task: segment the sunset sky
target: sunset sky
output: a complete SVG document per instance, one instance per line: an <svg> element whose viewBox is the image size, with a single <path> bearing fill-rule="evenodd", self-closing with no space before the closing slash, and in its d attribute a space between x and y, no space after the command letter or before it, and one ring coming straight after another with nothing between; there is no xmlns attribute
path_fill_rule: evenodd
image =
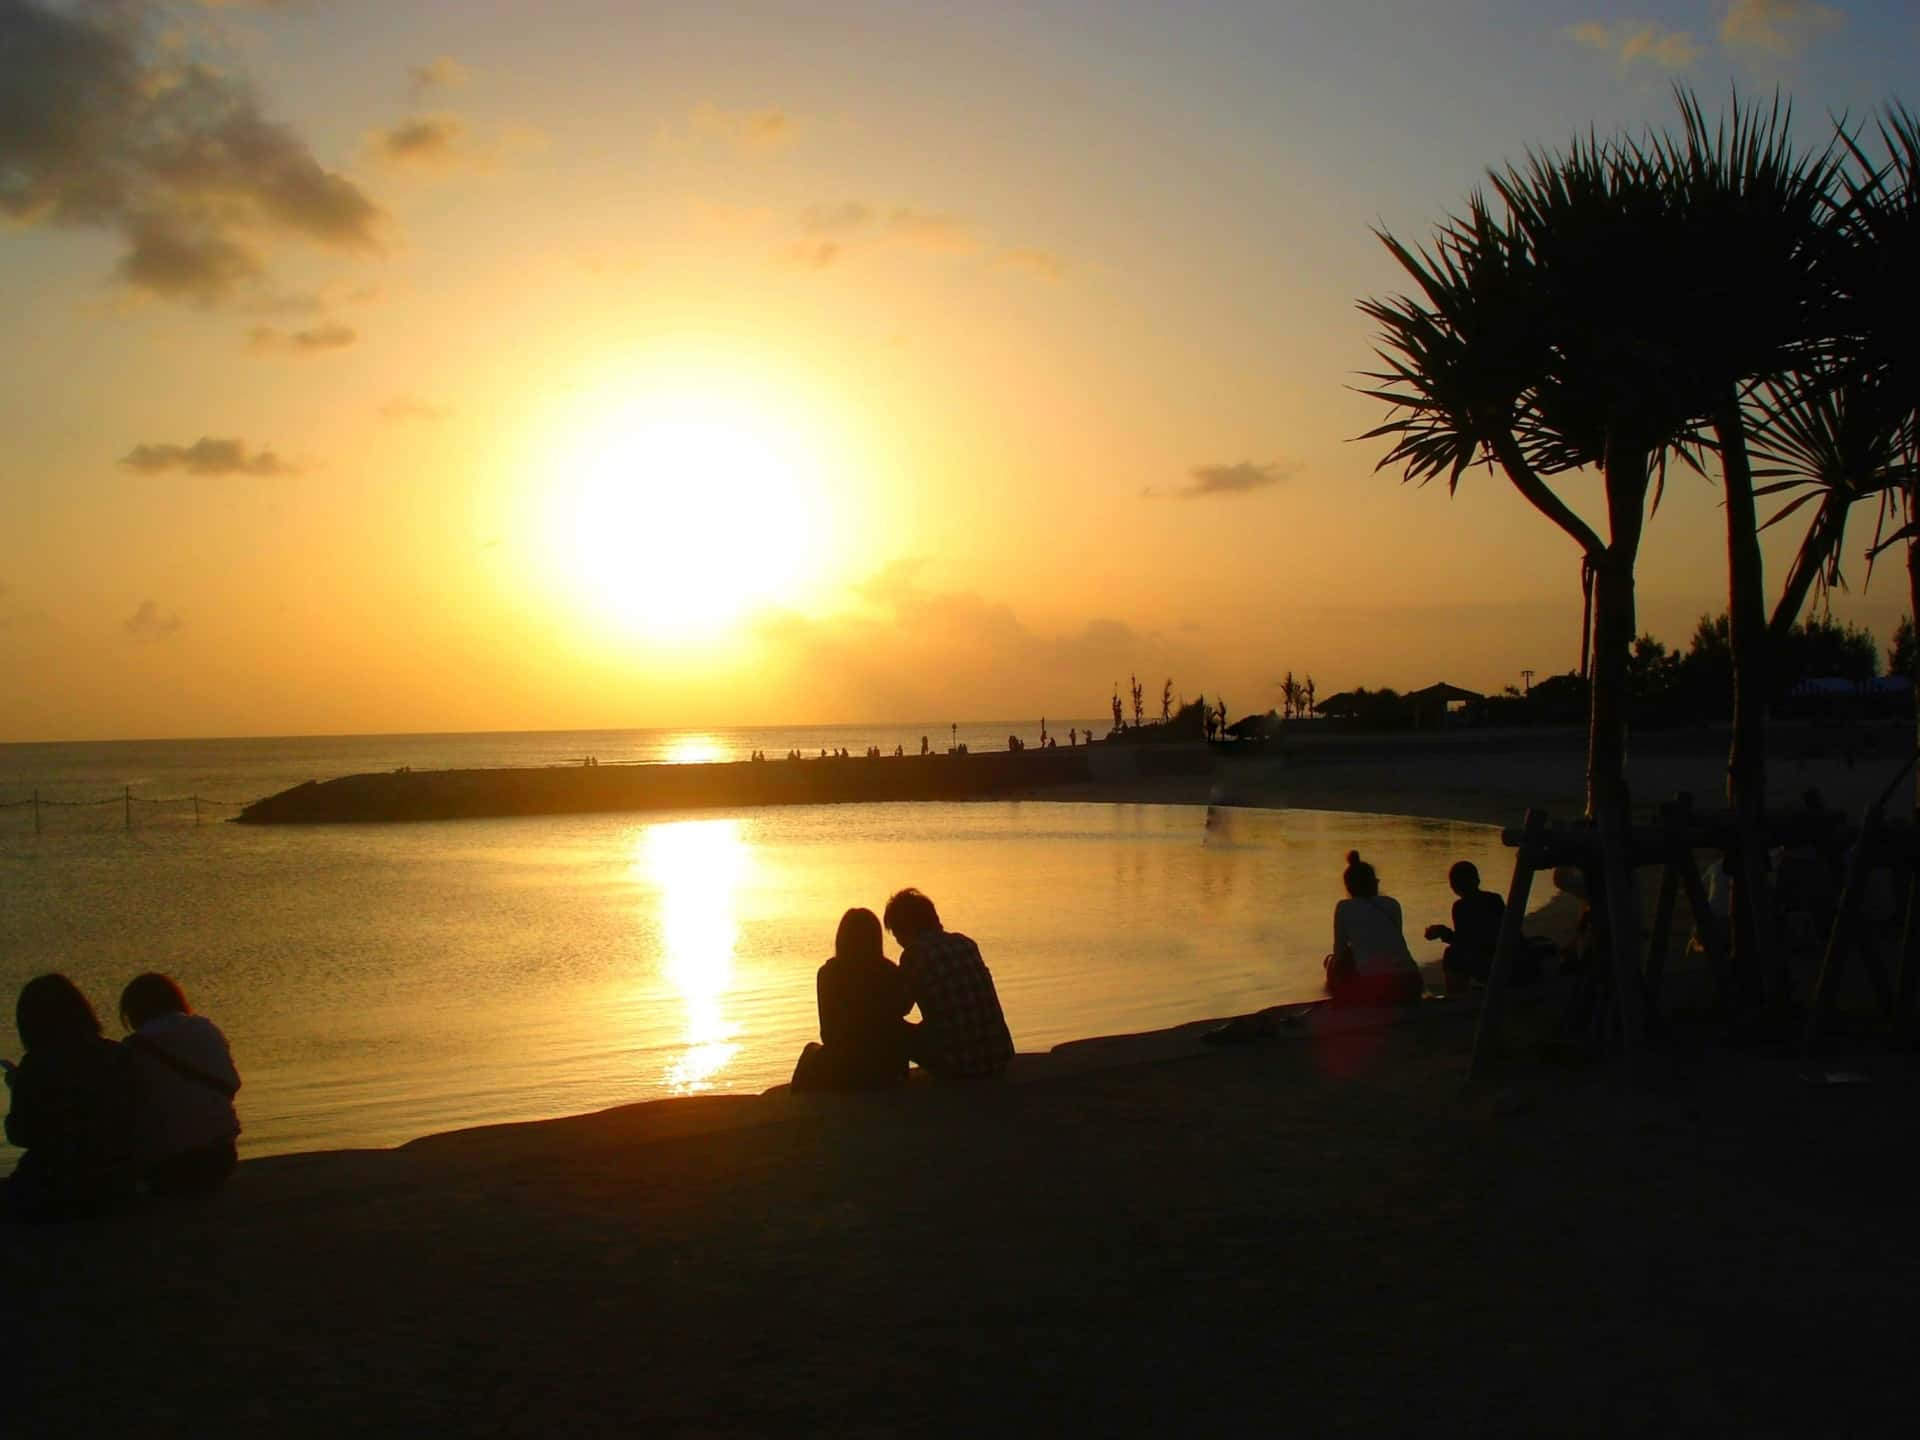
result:
<svg viewBox="0 0 1920 1440"><path fill-rule="evenodd" d="M0 740L1096 715L1128 671L1265 709L1289 668L1333 689L1449 681L1486 690L1577 663L1578 553L1494 477L1417 491L1373 470L1380 406L1352 392L1371 340L1355 299L1403 288L1371 225L1417 239L1500 161L1580 132L1672 124L1671 86L1792 96L1805 135L1824 143L1829 115L1920 99L1920 9L1909 3L1587 3L651 4L622 0L161 4L0 1L0 260L8 344L0 355ZM1683 477L1650 526L1641 568L1642 625L1675 642L1725 599L1718 491ZM1860 592L1834 606L1886 638L1904 607L1891 569Z"/></svg>

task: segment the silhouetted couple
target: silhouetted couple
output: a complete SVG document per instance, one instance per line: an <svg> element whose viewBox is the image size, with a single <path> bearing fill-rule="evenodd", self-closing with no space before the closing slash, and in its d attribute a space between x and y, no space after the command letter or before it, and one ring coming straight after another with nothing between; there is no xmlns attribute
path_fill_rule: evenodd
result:
<svg viewBox="0 0 1920 1440"><path fill-rule="evenodd" d="M224 1037L212 1022L193 1013L180 987L166 975L147 973L130 982L121 995L120 1015L129 1034L122 1044L106 1039L93 1009L80 990L64 975L46 974L29 981L19 995L15 1018L24 1054L18 1065L3 1061L10 1102L4 1128L8 1142L26 1151L0 1193L0 1215L31 1220L82 1218L121 1209L131 1202L141 1181L156 1194L208 1190L225 1180L236 1164L235 1140L240 1128L232 1100L241 1085Z"/></svg>
<svg viewBox="0 0 1920 1440"><path fill-rule="evenodd" d="M849 909L839 924L834 955L817 971L817 994L821 1041L805 1046L791 1080L794 1091L876 1089L903 1084L910 1060L940 1079L979 1079L1002 1074L1015 1053L992 977L973 939L944 929L932 900L910 887L890 897L883 922L901 948L897 967L883 952L882 920L866 909ZM917 1025L903 1018L917 1005L921 1018Z"/></svg>

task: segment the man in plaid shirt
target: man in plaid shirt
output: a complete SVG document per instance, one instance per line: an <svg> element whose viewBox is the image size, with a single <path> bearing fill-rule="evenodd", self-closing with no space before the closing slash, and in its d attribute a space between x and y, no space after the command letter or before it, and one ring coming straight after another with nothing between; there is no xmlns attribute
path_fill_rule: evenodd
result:
<svg viewBox="0 0 1920 1440"><path fill-rule="evenodd" d="M1000 1075L1015 1053L992 978L973 939L944 930L932 900L911 887L893 895L885 907L884 923L901 947L899 966L908 997L920 1008L921 1024L907 1024L909 1057L938 1078L976 1078Z"/></svg>

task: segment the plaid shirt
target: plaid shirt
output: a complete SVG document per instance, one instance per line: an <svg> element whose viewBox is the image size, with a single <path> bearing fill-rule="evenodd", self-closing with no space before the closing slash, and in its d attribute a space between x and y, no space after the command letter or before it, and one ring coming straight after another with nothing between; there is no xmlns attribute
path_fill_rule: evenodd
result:
<svg viewBox="0 0 1920 1440"><path fill-rule="evenodd" d="M937 930L921 935L901 951L899 965L908 994L922 1014L917 1057L936 1074L966 1077L996 1074L1004 1070L1015 1052L990 972L973 940L962 934Z"/></svg>

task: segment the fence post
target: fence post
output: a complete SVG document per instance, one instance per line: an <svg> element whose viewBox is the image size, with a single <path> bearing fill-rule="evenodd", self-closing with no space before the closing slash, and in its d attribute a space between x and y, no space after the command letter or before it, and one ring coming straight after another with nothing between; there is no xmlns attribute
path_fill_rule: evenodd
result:
<svg viewBox="0 0 1920 1440"><path fill-rule="evenodd" d="M131 802L130 785L123 785L123 800L125 816L125 828L129 833L131 829Z"/></svg>

